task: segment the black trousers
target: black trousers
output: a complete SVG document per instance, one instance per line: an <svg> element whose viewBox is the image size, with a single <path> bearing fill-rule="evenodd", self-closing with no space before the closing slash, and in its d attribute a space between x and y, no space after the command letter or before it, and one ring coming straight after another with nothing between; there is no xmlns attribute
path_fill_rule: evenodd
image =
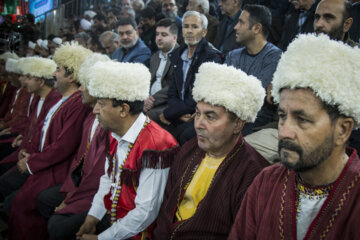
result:
<svg viewBox="0 0 360 240"><path fill-rule="evenodd" d="M49 219L54 213L55 208L60 205L61 202L65 199L65 195L59 192L62 186L63 185L56 185L58 186L51 187L42 191L37 197L37 207L40 213L45 219Z"/></svg>

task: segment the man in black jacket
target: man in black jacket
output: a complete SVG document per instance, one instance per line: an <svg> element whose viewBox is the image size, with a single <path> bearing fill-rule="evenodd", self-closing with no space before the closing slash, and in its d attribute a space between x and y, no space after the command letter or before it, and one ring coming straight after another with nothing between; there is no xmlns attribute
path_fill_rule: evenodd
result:
<svg viewBox="0 0 360 240"><path fill-rule="evenodd" d="M220 63L222 62L222 54L207 42L205 38L207 31L207 20L204 15L194 11L187 11L183 16L182 28L184 41L185 43L169 55L173 70L172 78L169 86L168 95L168 106L160 116L160 120L164 125L177 139L181 144L195 136L195 132L193 124L193 119L192 115L195 111L196 102L194 100L192 94L192 90L195 77L199 67L202 63L210 61Z"/></svg>

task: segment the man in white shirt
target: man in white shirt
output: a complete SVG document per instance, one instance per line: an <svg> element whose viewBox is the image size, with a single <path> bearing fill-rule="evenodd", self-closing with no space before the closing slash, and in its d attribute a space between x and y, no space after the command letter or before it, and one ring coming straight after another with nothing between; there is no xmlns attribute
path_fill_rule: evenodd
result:
<svg viewBox="0 0 360 240"><path fill-rule="evenodd" d="M152 223L156 218L162 202L164 189L166 184L169 170L173 155L177 148L176 140L167 132L153 122L142 113L144 100L148 99L150 87L150 73L144 65L135 63L105 62L97 62L89 71L89 93L98 99L93 111L97 116L102 128L112 131L110 139L105 167L105 174L101 177L99 189L93 200L92 205L84 222L77 234L77 239L140 239L152 233Z"/></svg>
<svg viewBox="0 0 360 240"><path fill-rule="evenodd" d="M176 24L173 20L167 18L159 21L156 25L156 44L159 50L153 54L150 61L151 83L150 92L150 96L145 100L144 105L144 110L150 118L156 122L160 122L159 116L166 107L167 105L168 97L167 93L173 68L170 63L170 60L168 56L172 51L178 47L177 40L177 36L178 28Z"/></svg>

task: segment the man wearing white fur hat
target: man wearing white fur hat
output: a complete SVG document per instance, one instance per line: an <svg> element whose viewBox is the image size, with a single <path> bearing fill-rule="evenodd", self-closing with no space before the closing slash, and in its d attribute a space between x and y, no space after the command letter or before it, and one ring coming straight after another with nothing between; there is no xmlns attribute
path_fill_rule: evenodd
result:
<svg viewBox="0 0 360 240"><path fill-rule="evenodd" d="M266 169L260 173L248 190L239 211L229 239L360 239L359 225L360 202L360 161L356 150L346 146L352 130L360 125L360 83L358 79L360 72L360 49L351 47L341 42L331 40L325 35L318 36L310 35L302 35L289 45L288 49L283 55L274 75L272 95L275 101L279 103L279 145L278 149L281 162Z"/></svg>
<svg viewBox="0 0 360 240"><path fill-rule="evenodd" d="M245 122L253 122L262 105L265 92L258 79L232 67L213 63L204 63L200 67L194 83L193 96L197 103L194 124L197 137L183 145L176 157L171 169L165 193L165 197L157 222L157 226L154 233L154 239L222 239L226 238L235 219L235 213L239 208L246 190L256 176L263 168L268 166L268 162L250 146L246 142L240 133Z"/></svg>
<svg viewBox="0 0 360 240"><path fill-rule="evenodd" d="M103 62L97 62L89 71L90 80L89 91L91 95L97 97L97 103L93 111L97 114L99 122L103 128L112 131L107 152L105 174L101 177L99 189L95 196L90 210L83 224L77 234L78 239L144 239L151 236L153 225L151 225L156 218L161 205L169 170L173 155L177 148L177 142L171 135L144 115L142 111L144 102L149 96L151 74L144 65L137 63Z"/></svg>
<svg viewBox="0 0 360 240"><path fill-rule="evenodd" d="M49 111L45 118L38 136L39 142L35 151L31 153L23 153L24 157L18 163L18 170L28 176L14 198L10 212L9 219L9 238L14 239L43 239L47 237L46 224L36 208L36 198L41 191L47 188L63 183L65 180L72 157L76 151L80 142L82 134L82 125L91 108L82 104L81 98L81 94L78 90L79 85L78 80L78 71L80 66L91 53L91 51L82 47L75 42L70 43L66 43L56 50L53 59L58 66L54 73L55 81L55 88L61 93L62 97ZM21 228L17 227L21 224Z"/></svg>

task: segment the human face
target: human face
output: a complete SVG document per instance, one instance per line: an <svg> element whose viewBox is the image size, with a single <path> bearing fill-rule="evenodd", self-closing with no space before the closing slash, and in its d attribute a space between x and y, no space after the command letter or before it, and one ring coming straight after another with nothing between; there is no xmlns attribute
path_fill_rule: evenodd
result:
<svg viewBox="0 0 360 240"><path fill-rule="evenodd" d="M188 46L195 46L200 42L202 38L206 36L207 30L202 28L202 24L201 19L197 16L189 16L184 19L183 18L182 29L183 33L184 41Z"/></svg>
<svg viewBox="0 0 360 240"><path fill-rule="evenodd" d="M327 35L332 39L337 40L343 40L345 32L344 26L345 20L343 15L344 15L345 6L343 1L332 0L330 1L324 1L320 2L316 10L314 22L314 29L317 34L323 33Z"/></svg>
<svg viewBox="0 0 360 240"><path fill-rule="evenodd" d="M189 0L187 7L186 5L186 10L189 11L197 11L196 2L196 0Z"/></svg>
<svg viewBox="0 0 360 240"><path fill-rule="evenodd" d="M315 1L316 0L289 0L289 2L293 4L296 10L297 9L303 9L308 10Z"/></svg>
<svg viewBox="0 0 360 240"><path fill-rule="evenodd" d="M62 94L66 92L66 91L69 87L71 81L72 75L70 75L66 76L66 72L64 67L60 66L62 67L57 67L56 71L53 74L53 75L55 82L54 87Z"/></svg>
<svg viewBox="0 0 360 240"><path fill-rule="evenodd" d="M38 78L30 76L24 76L25 83L29 93L38 93L41 88L41 80L38 79Z"/></svg>
<svg viewBox="0 0 360 240"><path fill-rule="evenodd" d="M229 119L229 114L224 107L214 106L204 102L198 102L197 105L195 115L194 125L197 136L198 142L198 146L203 150L209 154L218 157L222 157L224 152L223 150L228 147L233 140L239 136L240 132L236 132L236 122Z"/></svg>
<svg viewBox="0 0 360 240"><path fill-rule="evenodd" d="M176 4L174 0L163 0L162 5L162 12L166 18L175 18L173 17L177 16L177 8Z"/></svg>
<svg viewBox="0 0 360 240"><path fill-rule="evenodd" d="M108 38L104 38L101 43L106 52L106 53L110 55L114 53L118 46L117 46L115 42L112 41Z"/></svg>
<svg viewBox="0 0 360 240"><path fill-rule="evenodd" d="M144 18L140 17L139 26L137 26L143 30L143 31L147 31L148 30L155 25L155 18Z"/></svg>
<svg viewBox="0 0 360 240"><path fill-rule="evenodd" d="M131 3L130 0L122 0L122 7L131 7Z"/></svg>
<svg viewBox="0 0 360 240"><path fill-rule="evenodd" d="M287 89L283 89L280 94L280 101L278 113L279 117L278 132L279 130L279 154L281 163L288 168L298 172L304 172L312 169L318 166L329 158L333 151L335 146L334 137L334 127L328 113L324 108L319 98L309 89L297 89L293 90Z"/></svg>
<svg viewBox="0 0 360 240"><path fill-rule="evenodd" d="M220 0L219 4L220 10L221 8L221 13L231 17L232 16L233 16L235 10L238 9L238 2L234 0Z"/></svg>
<svg viewBox="0 0 360 240"><path fill-rule="evenodd" d="M118 123L121 118L120 117L120 110L121 106L113 107L112 102L112 101L113 100L100 98L101 99L97 99L97 103L93 109L93 113L96 114L98 120L104 130L108 130L114 132Z"/></svg>
<svg viewBox="0 0 360 240"><path fill-rule="evenodd" d="M166 27L160 26L156 28L156 44L159 50L166 53L167 52L168 52L173 48L176 43L177 35L175 34L170 33L170 27Z"/></svg>
<svg viewBox="0 0 360 240"><path fill-rule="evenodd" d="M21 87L26 87L25 76L23 75L18 75L18 78L21 85Z"/></svg>
<svg viewBox="0 0 360 240"><path fill-rule="evenodd" d="M85 104L91 105L95 105L97 101L97 99L89 94L88 89L83 85L82 84L79 88L80 92L81 90L82 96L82 103Z"/></svg>
<svg viewBox="0 0 360 240"><path fill-rule="evenodd" d="M125 48L127 49L133 47L136 43L138 39L137 33L133 26L129 24L129 25L118 26L118 32L120 36L120 45Z"/></svg>
<svg viewBox="0 0 360 240"><path fill-rule="evenodd" d="M249 19L250 15L249 12L248 12L244 10L239 17L239 21L238 22L235 26L234 28L236 32L236 42L246 46L248 42L252 40L254 38L252 32L252 27L250 27L250 24Z"/></svg>

